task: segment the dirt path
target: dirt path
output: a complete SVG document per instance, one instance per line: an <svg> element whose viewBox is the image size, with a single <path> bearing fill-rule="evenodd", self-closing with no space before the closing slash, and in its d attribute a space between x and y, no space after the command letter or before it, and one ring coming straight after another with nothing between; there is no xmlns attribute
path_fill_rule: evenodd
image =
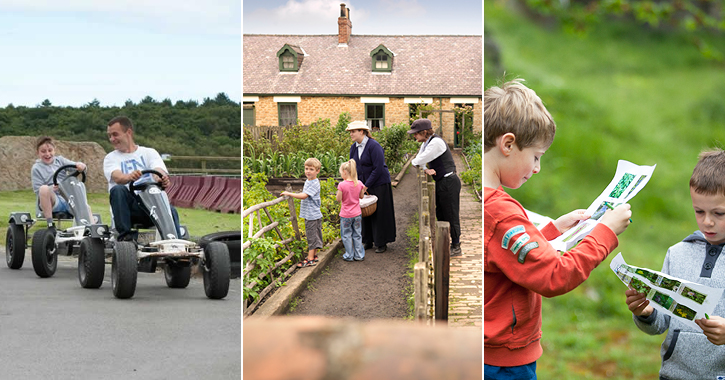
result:
<svg viewBox="0 0 725 380"><path fill-rule="evenodd" d="M374 249L366 250L365 260L360 262L345 262L338 252L321 276L310 283L291 306L291 310L287 315L320 315L338 317L353 317L359 319L393 318L398 319L406 317L409 312L405 298L405 289L409 286L410 280L406 274L408 261L406 250L408 244L406 232L417 210L417 196L415 170L410 166L403 178L393 192L396 221L397 236L395 243L389 243L387 251L383 253L375 253Z"/></svg>

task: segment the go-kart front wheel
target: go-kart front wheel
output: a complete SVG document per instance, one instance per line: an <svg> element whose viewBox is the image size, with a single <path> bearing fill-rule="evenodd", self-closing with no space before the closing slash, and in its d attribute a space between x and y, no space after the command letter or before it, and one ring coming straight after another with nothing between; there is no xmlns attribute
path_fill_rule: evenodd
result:
<svg viewBox="0 0 725 380"><path fill-rule="evenodd" d="M7 266L11 269L20 269L23 264L25 256L25 241L26 241L24 228L10 221L6 236L6 260Z"/></svg>
<svg viewBox="0 0 725 380"><path fill-rule="evenodd" d="M204 249L204 259L202 262L201 267L203 274L204 289L207 297L213 299L220 299L227 296L229 288L231 267L228 249L224 243L218 242L210 242Z"/></svg>
<svg viewBox="0 0 725 380"><path fill-rule="evenodd" d="M57 268L57 252L55 244L55 237L53 232L49 229L42 229L35 232L32 239L31 251L33 267L37 275L42 278L45 278L53 276Z"/></svg>
<svg viewBox="0 0 725 380"><path fill-rule="evenodd" d="M78 259L78 275L79 281L82 287L95 289L101 287L103 281L105 268L105 260L104 245L102 240L97 238L86 237L81 240Z"/></svg>
<svg viewBox="0 0 725 380"><path fill-rule="evenodd" d="M166 283L169 288L185 288L189 285L191 274L191 266L179 264L173 261L167 261L164 271Z"/></svg>
<svg viewBox="0 0 725 380"><path fill-rule="evenodd" d="M123 299L133 297L135 291L137 280L137 258L136 247L133 242L123 241L116 243L113 250L112 263L112 274L111 278L113 293L115 297Z"/></svg>

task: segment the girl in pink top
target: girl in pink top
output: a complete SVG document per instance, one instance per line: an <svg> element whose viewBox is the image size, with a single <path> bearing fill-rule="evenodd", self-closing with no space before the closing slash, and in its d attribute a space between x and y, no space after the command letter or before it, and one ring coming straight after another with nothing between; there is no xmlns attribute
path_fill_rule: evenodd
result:
<svg viewBox="0 0 725 380"><path fill-rule="evenodd" d="M365 187L357 178L356 162L352 159L340 165L339 171L343 181L339 184L336 199L342 203L340 212L341 238L345 248L345 252L342 257L346 261L363 261L365 253L362 242L362 218L359 200L363 198Z"/></svg>

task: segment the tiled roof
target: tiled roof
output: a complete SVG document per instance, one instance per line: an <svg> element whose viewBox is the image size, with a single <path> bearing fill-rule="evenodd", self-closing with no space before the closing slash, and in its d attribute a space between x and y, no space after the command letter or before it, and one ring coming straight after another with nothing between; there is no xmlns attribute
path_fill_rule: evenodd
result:
<svg viewBox="0 0 725 380"><path fill-rule="evenodd" d="M482 96L482 36L398 36L356 35L352 34L347 47L338 47L338 35L243 35L243 94L348 95L368 96L373 95L392 96L396 95L425 96ZM305 53L304 61L296 74L280 73L277 53L284 44L299 46ZM370 52L381 44L394 53L392 73L372 73Z"/></svg>

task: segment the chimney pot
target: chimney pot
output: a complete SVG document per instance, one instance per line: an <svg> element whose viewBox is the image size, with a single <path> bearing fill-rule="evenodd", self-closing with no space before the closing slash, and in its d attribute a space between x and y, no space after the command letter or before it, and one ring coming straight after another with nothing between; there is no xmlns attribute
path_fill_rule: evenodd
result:
<svg viewBox="0 0 725 380"><path fill-rule="evenodd" d="M341 15L338 19L338 41L339 45L346 45L349 41L351 33L352 24L349 15L349 8L346 8L345 3L341 3Z"/></svg>

